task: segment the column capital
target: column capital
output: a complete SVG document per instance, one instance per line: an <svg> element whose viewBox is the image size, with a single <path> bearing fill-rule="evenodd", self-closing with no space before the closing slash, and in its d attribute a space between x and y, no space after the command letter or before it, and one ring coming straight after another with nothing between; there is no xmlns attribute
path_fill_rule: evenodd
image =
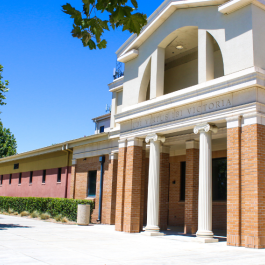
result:
<svg viewBox="0 0 265 265"><path fill-rule="evenodd" d="M127 141L127 147L132 146L141 146L142 148L143 144L143 139L135 137L130 137L132 138L128 138Z"/></svg>
<svg viewBox="0 0 265 265"><path fill-rule="evenodd" d="M127 139L122 139L118 140L119 149L120 148L125 148L127 145Z"/></svg>
<svg viewBox="0 0 265 265"><path fill-rule="evenodd" d="M206 123L204 124L200 124L195 126L194 129L194 133L197 134L202 131L208 132L211 131L215 133L219 130L218 129L217 126L210 124Z"/></svg>
<svg viewBox="0 0 265 265"><path fill-rule="evenodd" d="M116 152L111 152L109 155L109 160L119 159L118 158L118 153Z"/></svg>
<svg viewBox="0 0 265 265"><path fill-rule="evenodd" d="M241 127L241 122L242 116L238 115L234 115L236 116L231 116L226 118L227 123L227 127L228 129L230 128Z"/></svg>
<svg viewBox="0 0 265 265"><path fill-rule="evenodd" d="M199 142L195 140L188 140L190 141L186 141L186 149L199 149Z"/></svg>
<svg viewBox="0 0 265 265"><path fill-rule="evenodd" d="M165 137L163 136L158 135L155 133L151 133L153 134L148 134L145 139L146 143L149 143L151 141L155 141L153 142L160 141L164 143L165 141Z"/></svg>

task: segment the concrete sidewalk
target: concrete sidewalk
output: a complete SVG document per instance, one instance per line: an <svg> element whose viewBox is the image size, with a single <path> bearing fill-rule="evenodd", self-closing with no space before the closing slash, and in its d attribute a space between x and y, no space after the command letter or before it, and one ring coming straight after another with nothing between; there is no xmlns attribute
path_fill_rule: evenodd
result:
<svg viewBox="0 0 265 265"><path fill-rule="evenodd" d="M85 227L70 225L56 224L48 222L12 216L0 215L0 264L65 264L94 264L110 265L115 264L185 264L227 264L225 265L245 264L258 265L265 264L265 250L250 249L231 247L227 247L225 242L206 244L192 242L193 238L175 235L169 235L162 237L149 237L138 234L129 234L114 231L114 226L100 225L96 225Z"/></svg>

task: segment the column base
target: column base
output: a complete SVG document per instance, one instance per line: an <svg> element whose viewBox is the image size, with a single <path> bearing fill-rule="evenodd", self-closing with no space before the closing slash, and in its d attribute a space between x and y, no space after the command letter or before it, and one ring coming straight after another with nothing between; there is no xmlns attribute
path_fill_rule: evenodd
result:
<svg viewBox="0 0 265 265"><path fill-rule="evenodd" d="M165 234L158 231L152 231L154 232L150 231L145 231L140 233L142 234L140 235L151 236L164 236Z"/></svg>
<svg viewBox="0 0 265 265"><path fill-rule="evenodd" d="M198 238L194 239L194 241L202 243L216 243L220 241L218 239L203 237L196 237Z"/></svg>

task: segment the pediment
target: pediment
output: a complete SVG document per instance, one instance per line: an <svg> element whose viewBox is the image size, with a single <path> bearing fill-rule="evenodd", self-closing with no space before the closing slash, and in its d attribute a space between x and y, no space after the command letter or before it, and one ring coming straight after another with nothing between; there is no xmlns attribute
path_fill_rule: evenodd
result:
<svg viewBox="0 0 265 265"><path fill-rule="evenodd" d="M133 34L119 49L116 53L117 55L118 61L125 62L130 60L134 58L138 55L136 51L141 45L143 43L156 31L156 29L162 25L164 21L168 19L176 10L181 9L193 8L196 7L211 6L215 5L218 6L228 1L226 0L185 0L179 1L165 0L148 19L148 23L139 35ZM132 57L132 51L136 56Z"/></svg>

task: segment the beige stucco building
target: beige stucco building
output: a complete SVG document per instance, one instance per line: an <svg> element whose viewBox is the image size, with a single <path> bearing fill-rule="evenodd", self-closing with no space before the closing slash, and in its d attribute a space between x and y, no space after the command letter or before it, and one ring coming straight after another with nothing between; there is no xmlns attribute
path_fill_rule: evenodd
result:
<svg viewBox="0 0 265 265"><path fill-rule="evenodd" d="M213 231L226 230L228 245L261 248L265 247L265 104L265 2L261 0L207 0L166 1L148 18L148 23L139 36L133 35L123 44L117 52L118 61L125 63L125 74L108 85L112 96L112 107L111 114L94 118L96 124L95 135L72 141L48 148L51 154L56 147L72 153L71 174L69 185L69 197L95 199L96 207L92 217L95 222L99 212L103 214L99 218L102 223L115 225L117 231L140 232L145 228L143 235L159 235L170 226L182 227L184 233L197 235L198 240L205 242L216 242ZM27 153L0 160L0 173L8 180L11 173L6 165L19 160L22 165ZM8 184L4 190L3 186L0 195L8 195ZM36 150L35 158L42 155L42 150ZM102 202L99 195L102 184ZM34 170L27 167L27 172Z"/></svg>

